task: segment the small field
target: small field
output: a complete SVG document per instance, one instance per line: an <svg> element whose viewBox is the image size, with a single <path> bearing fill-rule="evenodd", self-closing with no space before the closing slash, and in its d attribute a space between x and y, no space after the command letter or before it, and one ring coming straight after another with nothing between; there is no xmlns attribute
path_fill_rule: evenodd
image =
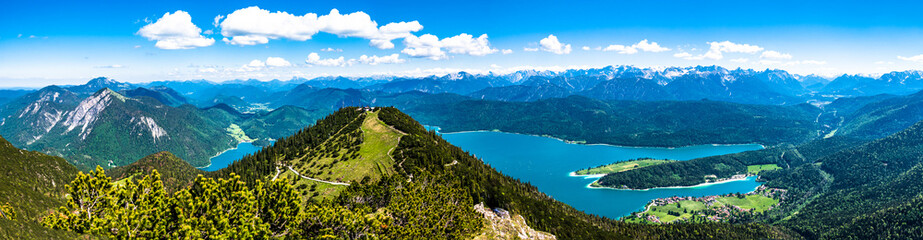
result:
<svg viewBox="0 0 923 240"><path fill-rule="evenodd" d="M650 166L657 165L674 161L674 160L641 159L640 159L632 160L614 163L610 164L587 169L579 170L574 173L577 175L586 175L605 174L618 172L622 172L645 167Z"/></svg>
<svg viewBox="0 0 923 240"><path fill-rule="evenodd" d="M757 174L762 171L783 169L776 164L763 164L761 165L751 165L747 166L748 172L750 174Z"/></svg>
<svg viewBox="0 0 923 240"><path fill-rule="evenodd" d="M666 223L674 221L680 219L686 219L692 217L693 211L699 211L704 210L709 207L702 202L694 201L682 201L675 203L662 206L656 206L652 207L648 210L647 214L653 215L659 218L662 222Z"/></svg>
<svg viewBox="0 0 923 240"><path fill-rule="evenodd" d="M744 198L732 197L722 197L717 199L718 202L723 204L736 206L746 210L749 210L755 212L762 212L768 210L772 206L776 205L779 201L779 200L760 195L748 195Z"/></svg>
<svg viewBox="0 0 923 240"><path fill-rule="evenodd" d="M232 137L239 142L250 142L254 141L253 139L249 138L239 126L235 124L231 124L226 130L229 134Z"/></svg>

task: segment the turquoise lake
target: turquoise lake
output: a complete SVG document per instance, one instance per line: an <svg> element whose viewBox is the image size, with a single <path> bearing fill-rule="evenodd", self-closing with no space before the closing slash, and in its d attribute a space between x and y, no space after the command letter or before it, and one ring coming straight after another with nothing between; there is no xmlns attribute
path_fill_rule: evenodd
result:
<svg viewBox="0 0 923 240"><path fill-rule="evenodd" d="M658 188L647 190L592 189L585 187L596 179L569 176L570 172L590 167L626 160L647 157L658 159L688 160L696 158L762 149L762 145L754 144L730 145L703 145L674 148L620 147L621 146L569 144L556 139L536 136L497 132L461 132L459 133L443 133L442 137L453 144L473 154L504 174L529 182L543 192L580 210L590 213L616 219L642 209L651 199L675 196L701 196L751 192L761 184L753 177L742 180L704 186L677 188Z"/></svg>
<svg viewBox="0 0 923 240"><path fill-rule="evenodd" d="M249 154L255 153L263 148L256 146L249 142L242 142L237 145L236 148L229 149L210 159L211 163L209 166L200 169L207 171L216 171L222 169L226 167L235 161L240 159Z"/></svg>

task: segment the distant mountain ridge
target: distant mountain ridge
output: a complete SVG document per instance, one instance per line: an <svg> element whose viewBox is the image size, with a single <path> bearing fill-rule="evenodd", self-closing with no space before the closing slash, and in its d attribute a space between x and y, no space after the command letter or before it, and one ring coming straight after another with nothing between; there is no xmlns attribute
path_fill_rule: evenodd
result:
<svg viewBox="0 0 923 240"><path fill-rule="evenodd" d="M81 96L87 96L104 87L120 92L142 87L149 90L174 89L176 94L166 94L178 99L176 95L199 107L206 107L223 102L242 112L268 111L273 106L296 105L310 109L311 106L292 103L290 99L279 99L283 96L302 95L324 89L357 90L378 95L404 93L416 91L432 94L451 93L479 99L503 101L533 101L579 95L602 100L639 100L644 101L705 99L740 103L781 105L802 103L808 101L831 101L838 97L867 96L882 94L907 94L923 90L923 72L914 70L890 72L879 76L847 75L831 78L814 75L799 75L780 70L728 69L718 66L669 67L643 68L624 65L556 71L544 70L521 70L509 73L497 73L475 74L463 71L440 76L410 77L389 76L357 77L332 76L312 78L294 78L287 80L262 81L253 79L216 82L202 80L182 81L160 81L137 84L122 83L105 77L95 78L86 84L64 88ZM19 92L0 93L14 98ZM166 101L167 106L183 103ZM359 100L348 100L352 102L364 102Z"/></svg>
<svg viewBox="0 0 923 240"><path fill-rule="evenodd" d="M0 125L0 135L8 136L13 145L65 157L76 165L91 166L100 165L110 167L124 165L149 154L168 149L189 160L195 165L206 165L209 158L216 152L233 146L236 142L225 130L231 123L208 117L200 110L191 106L173 108L163 104L151 97L129 98L106 87L83 99L63 88L49 87L23 97L15 104L8 104L1 113L4 121Z"/></svg>

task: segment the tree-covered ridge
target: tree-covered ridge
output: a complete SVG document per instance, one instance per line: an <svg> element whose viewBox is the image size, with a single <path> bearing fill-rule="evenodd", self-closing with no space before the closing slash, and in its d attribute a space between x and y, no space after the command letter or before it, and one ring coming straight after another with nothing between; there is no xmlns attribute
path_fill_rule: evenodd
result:
<svg viewBox="0 0 923 240"><path fill-rule="evenodd" d="M473 236L482 225L472 208L476 203L483 202L492 207L501 207L524 216L531 227L554 234L562 239L585 238L650 238L671 237L691 238L706 236L737 238L749 238L785 233L779 229L758 225L690 225L652 226L621 223L585 214L552 199L531 186L502 175L469 154L451 145L434 133L427 131L413 119L393 108L382 108L373 113L386 125L406 134L401 137L397 147L391 153L395 160L393 168L398 174L384 176L378 181L364 178L351 184L332 198L320 198L305 202L305 211L328 214L303 223L301 229L314 229L304 234L329 234L346 238L353 236L393 236L397 233L440 238ZM280 164L298 162L293 160L309 154L332 154L331 149L340 148L341 158L353 145L366 143L350 136L353 131L363 128L359 123L366 122L370 113L357 108L344 108L289 138L280 139L275 145L234 163L227 169L212 173L209 176L227 176L237 170L244 182L267 181L276 176ZM420 216L455 216L440 224L434 224L435 217ZM381 223L390 221L389 231L382 230ZM296 188L296 193L306 198L302 191ZM417 202L408 205L404 201Z"/></svg>
<svg viewBox="0 0 923 240"><path fill-rule="evenodd" d="M601 186L610 187L636 189L645 189L657 187L678 186L690 186L706 182L711 175L718 179L730 178L735 175L747 174L747 166L755 164L773 164L780 160L776 157L781 156L781 149L769 149L758 151L751 151L740 153L702 158L684 161L677 161L635 169L628 171L618 172L607 174L594 183Z"/></svg>
<svg viewBox="0 0 923 240"><path fill-rule="evenodd" d="M155 170L161 173L161 180L163 181L164 187L168 192L174 192L186 187L195 180L196 176L205 172L192 166L188 163L169 152L159 152L140 159L131 164L110 169L105 173L116 180L125 181L140 180L141 177L151 174Z"/></svg>
<svg viewBox="0 0 923 240"><path fill-rule="evenodd" d="M50 156L37 152L17 149L0 136L0 208L4 216L0 218L0 239L71 239L78 238L78 234L44 228L38 221L50 210L65 203L66 190L65 185L76 176L78 170L63 158Z"/></svg>
<svg viewBox="0 0 923 240"><path fill-rule="evenodd" d="M774 164L783 169L792 169L806 163L810 163L826 155L864 143L861 139L844 136L836 136L831 138L822 138L800 145L783 144L765 149L725 155L706 157L684 161L680 161L642 168L630 171L608 174L597 181L598 185L609 187L622 187L638 189L673 186L691 186L707 182L706 176L714 175L718 179L730 178L735 175L748 174L748 166L770 164ZM760 176L771 175L773 170L759 172Z"/></svg>
<svg viewBox="0 0 923 240"><path fill-rule="evenodd" d="M589 143L601 143L631 146L658 146L671 147L704 144L725 144L758 143L769 145L804 142L819 136L819 131L828 131L822 124L815 121L822 110L807 104L783 106L749 105L711 101L662 101L652 102L630 101L605 101L573 96L560 99L550 99L533 102L507 102L472 100L447 103L420 103L400 108L424 123L441 127L444 132L496 129L507 132L552 136L568 140L583 140Z"/></svg>
<svg viewBox="0 0 923 240"><path fill-rule="evenodd" d="M876 139L885 137L909 127L919 121L923 120L923 91L904 96L880 96L867 98L862 98L853 101L870 101L865 104L854 104L854 107L862 107L849 114L842 114L844 124L837 133L868 139Z"/></svg>
<svg viewBox="0 0 923 240"><path fill-rule="evenodd" d="M328 110L308 110L290 105L286 105L264 113L257 113L251 116L246 116L237 121L242 129L251 137L258 140L269 139L276 139L290 136L309 125L316 120L320 119L331 112ZM263 146L269 144L259 144Z"/></svg>
<svg viewBox="0 0 923 240"><path fill-rule="evenodd" d="M830 239L904 239L917 238L923 235L923 196L917 196L908 202L892 207L879 210L875 213L863 215L856 218L851 222L836 228L828 233L826 237Z"/></svg>
<svg viewBox="0 0 923 240"><path fill-rule="evenodd" d="M923 121L904 130L881 139L869 142L849 136L839 136L817 140L797 146L781 146L763 150L691 160L686 162L665 164L612 175L608 180L616 180L636 184L650 184L644 181L660 184L673 184L685 182L695 183L702 174L718 172L714 168L723 164L730 166L760 164L776 164L782 169L759 172L767 187L787 189L787 196L778 207L757 216L749 221L770 223L788 227L811 239L840 239L857 230L869 235L855 235L876 238L915 238L919 232L913 217L919 215L918 203L923 184L923 159L920 152L923 147Z"/></svg>
<svg viewBox="0 0 923 240"><path fill-rule="evenodd" d="M231 164L226 168L210 173L209 176L228 176L231 172L241 176L245 181L250 182L267 177L276 172L278 163L303 156L313 149L317 148L326 142L326 140L334 136L342 129L359 118L364 116L362 112L355 110L358 108L344 108L322 119L319 119L313 126L307 127L288 137L278 139L272 146L266 147L254 154L245 157ZM358 123L353 127L358 128Z"/></svg>
<svg viewBox="0 0 923 240"><path fill-rule="evenodd" d="M819 169L829 181L825 181L823 187L828 190L817 194L796 214L783 223L811 238L835 238L830 231L856 221L862 221L865 216L874 214L883 218L888 218L887 214L893 214L897 212L875 213L880 210L911 203L923 190L923 157L920 157L923 150L923 121L888 137L829 155L818 160ZM888 220L900 224L886 230L890 232L910 231L909 222L895 215L893 219ZM916 208L906 208L911 211Z"/></svg>

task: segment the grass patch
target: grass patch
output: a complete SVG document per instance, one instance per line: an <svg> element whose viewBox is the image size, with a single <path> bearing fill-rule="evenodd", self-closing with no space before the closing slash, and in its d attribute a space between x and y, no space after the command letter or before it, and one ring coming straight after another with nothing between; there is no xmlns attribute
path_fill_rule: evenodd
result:
<svg viewBox="0 0 923 240"><path fill-rule="evenodd" d="M359 128L354 131L340 132L313 149L311 153L291 161L291 166L301 174L308 177L333 182L358 183L367 175L373 183L382 178L395 173L393 167L395 163L390 154L404 134L383 123L378 117L378 112L368 112ZM338 195L346 187L309 180L302 178L290 171L286 171L279 176L290 179L305 199L323 199Z"/></svg>
<svg viewBox="0 0 923 240"><path fill-rule="evenodd" d="M776 205L779 201L779 200L760 195L748 195L744 198L732 197L722 197L717 199L717 201L724 204L731 205L739 207L743 209L750 210L756 212L762 212L768 210L772 206Z"/></svg>
<svg viewBox="0 0 923 240"><path fill-rule="evenodd" d="M706 209L707 207L704 203L696 201L679 201L681 202L666 205L662 206L654 206L649 209L646 213L658 217L662 222L666 223L681 219L686 219L692 217L692 213L695 211L700 211ZM679 213L678 217L675 213Z"/></svg>
<svg viewBox="0 0 923 240"><path fill-rule="evenodd" d="M747 170L749 174L758 174L762 171L773 170L783 169L776 164L763 164L761 165L751 165L747 166Z"/></svg>
<svg viewBox="0 0 923 240"><path fill-rule="evenodd" d="M574 173L577 175L585 175L606 174L611 173L622 172L645 167L650 166L662 164L675 161L673 160L642 159L635 160L631 160L613 163L592 168L587 169L579 170Z"/></svg>
<svg viewBox="0 0 923 240"><path fill-rule="evenodd" d="M647 212L647 214L656 216L662 222L666 223L674 221L681 219L686 219L692 217L693 211L699 211L703 210L708 207L703 203L695 201L678 201L680 202L661 206L655 206L650 208Z"/></svg>
<svg viewBox="0 0 923 240"><path fill-rule="evenodd" d="M336 196L346 188L346 186L336 185L305 179L300 177L290 170L287 169L279 175L279 179L285 178L287 180L296 188L296 192L300 193L304 202L313 200L318 201L326 199L330 199Z"/></svg>
<svg viewBox="0 0 923 240"><path fill-rule="evenodd" d="M243 130L237 125L235 124L231 124L226 130L232 138L239 142L250 142L254 141L254 140L247 136Z"/></svg>

